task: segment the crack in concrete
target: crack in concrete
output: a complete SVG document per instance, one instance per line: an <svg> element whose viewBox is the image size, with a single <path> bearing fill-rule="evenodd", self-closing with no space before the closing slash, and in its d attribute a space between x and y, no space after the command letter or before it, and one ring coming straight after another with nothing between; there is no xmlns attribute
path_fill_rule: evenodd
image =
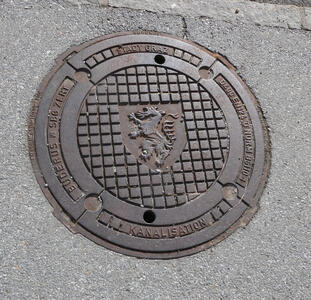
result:
<svg viewBox="0 0 311 300"><path fill-rule="evenodd" d="M189 34L188 32L188 28L186 20L184 16L181 16L183 24L183 37L184 39L188 39Z"/></svg>

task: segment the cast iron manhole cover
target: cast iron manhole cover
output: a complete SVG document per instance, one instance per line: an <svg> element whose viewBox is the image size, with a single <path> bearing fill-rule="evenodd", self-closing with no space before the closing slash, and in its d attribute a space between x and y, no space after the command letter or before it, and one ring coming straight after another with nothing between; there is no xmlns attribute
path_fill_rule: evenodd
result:
<svg viewBox="0 0 311 300"><path fill-rule="evenodd" d="M258 103L227 61L221 57L193 43L164 34L154 33L128 33L105 36L70 49L58 59L57 64L43 82L34 102L30 118L29 133L30 155L37 179L45 195L53 206L55 216L74 233L80 233L99 244L115 251L140 257L157 258L169 258L187 255L203 250L223 239L240 226L246 225L257 209L257 203L265 184L270 163L268 135Z"/></svg>

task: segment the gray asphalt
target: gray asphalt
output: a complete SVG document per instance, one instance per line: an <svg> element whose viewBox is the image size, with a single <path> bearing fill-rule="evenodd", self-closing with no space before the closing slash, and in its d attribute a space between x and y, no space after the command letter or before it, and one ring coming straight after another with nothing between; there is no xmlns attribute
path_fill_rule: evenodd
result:
<svg viewBox="0 0 311 300"><path fill-rule="evenodd" d="M0 299L245 299L311 299L311 252L310 248L311 230L311 143L311 86L310 82L311 50L311 32L243 23L236 21L219 21L215 18L186 18L137 10L83 6L79 9L54 2L26 1L0 1L0 189L1 193L0 236ZM27 121L32 99L43 77L53 65L56 57L70 46L100 35L126 30L154 30L184 36L226 56L233 64L259 100L269 124L272 144L272 166L268 185L261 199L261 208L248 226L236 232L224 241L211 249L189 257L167 261L136 259L117 254L100 247L81 236L72 234L52 216L51 209L35 180L28 157L27 140Z"/></svg>

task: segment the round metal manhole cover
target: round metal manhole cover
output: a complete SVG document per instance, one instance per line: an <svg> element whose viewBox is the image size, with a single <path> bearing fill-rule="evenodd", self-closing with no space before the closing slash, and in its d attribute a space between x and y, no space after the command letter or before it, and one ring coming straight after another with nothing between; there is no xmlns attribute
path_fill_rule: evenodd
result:
<svg viewBox="0 0 311 300"><path fill-rule="evenodd" d="M57 64L43 82L34 102L29 123L29 135L30 155L38 181L44 193L54 208L54 213L72 232L80 233L99 244L115 251L140 257L157 258L168 258L188 255L205 249L223 239L240 226L245 226L256 211L257 203L265 184L270 163L268 135L258 103L227 61L221 57L193 43L164 34L154 33L128 33L105 36L70 49L58 59Z"/></svg>

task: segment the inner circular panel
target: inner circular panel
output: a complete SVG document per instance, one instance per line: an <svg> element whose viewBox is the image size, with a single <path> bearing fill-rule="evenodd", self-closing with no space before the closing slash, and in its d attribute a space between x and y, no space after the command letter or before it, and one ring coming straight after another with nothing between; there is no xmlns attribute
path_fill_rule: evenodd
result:
<svg viewBox="0 0 311 300"><path fill-rule="evenodd" d="M173 207L182 205L205 193L217 178L222 170L227 156L229 144L228 131L223 112L204 87L185 74L166 67L146 65L122 69L109 75L92 88L82 104L78 122L77 135L80 153L87 168L94 178L109 192L120 199L135 205L152 208ZM157 114L161 115L157 127L157 132L136 137L132 136L141 132L140 128L146 129L148 125L157 122ZM167 151L167 157L162 161L164 165L173 155L177 158L162 169L156 160L160 160L166 155L157 155L157 146L162 151ZM165 148L165 143L171 139L172 144L171 148ZM143 156L149 151L151 156L144 161ZM121 130L122 126L129 129L128 133ZM178 144L177 152L172 150ZM148 142L151 138L157 142ZM131 118L131 114L135 117L136 121ZM179 141L184 139L184 143Z"/></svg>

